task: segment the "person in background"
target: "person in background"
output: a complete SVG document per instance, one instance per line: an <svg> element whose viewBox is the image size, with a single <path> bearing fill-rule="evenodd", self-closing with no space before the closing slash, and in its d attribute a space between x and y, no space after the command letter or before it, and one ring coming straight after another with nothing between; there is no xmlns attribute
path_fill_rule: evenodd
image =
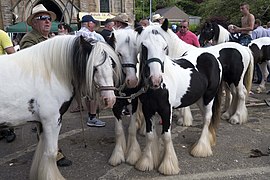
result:
<svg viewBox="0 0 270 180"><path fill-rule="evenodd" d="M130 27L132 24L132 20L129 16L129 15L125 13L121 13L119 14L113 18L111 19L113 20L115 24L114 28L117 29L121 29L130 28Z"/></svg>
<svg viewBox="0 0 270 180"><path fill-rule="evenodd" d="M241 26L243 27L238 27L234 25L233 26L232 32L235 33L241 33L240 37L239 38L239 43L245 46L246 46L250 43L252 39L251 34L254 28L255 19L254 15L249 12L249 5L245 2L240 4L240 11L242 12L243 16L241 19Z"/></svg>
<svg viewBox="0 0 270 180"><path fill-rule="evenodd" d="M149 22L148 18L144 18L139 21L140 26L141 26L145 28L145 27L149 26Z"/></svg>
<svg viewBox="0 0 270 180"><path fill-rule="evenodd" d="M53 11L49 11L42 5L44 4L39 4L32 8L32 13L27 19L27 24L32 27L32 30L23 36L22 40L20 42L20 49L24 49L30 47L46 40L50 38L49 34L50 34L52 22L56 19L56 15ZM57 165L60 166L69 166L73 163L71 161L64 156L61 150L59 148L58 152L56 160L57 160Z"/></svg>
<svg viewBox="0 0 270 180"><path fill-rule="evenodd" d="M152 21L154 22L158 22L156 23L162 24L164 21L164 17L159 14L156 14L152 16Z"/></svg>
<svg viewBox="0 0 270 180"><path fill-rule="evenodd" d="M16 52L13 46L13 44L10 38L6 32L0 29L0 55L9 54L15 53ZM1 139L5 138L8 143L14 141L16 137L16 135L14 131L14 128L10 128L6 129L1 129L0 132L0 139Z"/></svg>
<svg viewBox="0 0 270 180"><path fill-rule="evenodd" d="M187 43L197 47L200 47L199 41L197 36L189 30L189 22L187 20L183 20L180 22L179 29L176 33L177 36L182 40Z"/></svg>
<svg viewBox="0 0 270 180"><path fill-rule="evenodd" d="M66 35L70 34L71 30L71 28L68 24L64 23L60 23L59 25L58 23L58 35Z"/></svg>
<svg viewBox="0 0 270 180"><path fill-rule="evenodd" d="M109 37L110 37L113 30L114 25L114 21L113 23L112 19L106 19L105 22L104 27L105 25L104 29L99 33L102 35L106 42L108 41Z"/></svg>
<svg viewBox="0 0 270 180"><path fill-rule="evenodd" d="M76 36L81 36L87 39L91 39L103 42L105 42L104 38L100 34L96 33L95 29L97 22L91 15L86 15L82 17L81 24L81 28L76 34ZM88 111L87 125L91 127L103 127L107 124L96 117L98 106L98 102L94 99L90 99L86 98L86 104Z"/></svg>

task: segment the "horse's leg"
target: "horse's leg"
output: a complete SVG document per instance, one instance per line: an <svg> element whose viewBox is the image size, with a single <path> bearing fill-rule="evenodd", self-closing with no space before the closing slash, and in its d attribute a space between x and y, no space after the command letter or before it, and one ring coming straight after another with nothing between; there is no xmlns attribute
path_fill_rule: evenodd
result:
<svg viewBox="0 0 270 180"><path fill-rule="evenodd" d="M31 168L30 173L30 178L31 180L42 179L55 179L60 180L65 178L61 175L61 174L56 164L56 159L58 148L58 138L61 126L61 124L59 124L58 119L60 115L56 114L54 117L50 117L42 118L42 130L44 130L40 133L38 146L37 148ZM51 121L54 120L53 122Z"/></svg>
<svg viewBox="0 0 270 180"><path fill-rule="evenodd" d="M142 110L142 104L140 100L138 100L138 104L136 114L137 114L136 125L137 129L139 129L139 133L140 135L144 135L145 137L146 133L146 125L144 117Z"/></svg>
<svg viewBox="0 0 270 180"><path fill-rule="evenodd" d="M202 111L204 123L201 135L198 141L192 146L190 154L196 157L205 157L210 156L214 153L212 153L211 144L214 145L215 143L215 138L212 132L210 132L209 126L211 121L212 115L212 107L213 101L211 102L206 106L203 105L202 99L200 99L198 103L198 105Z"/></svg>
<svg viewBox="0 0 270 180"><path fill-rule="evenodd" d="M159 148L157 135L155 131L154 126L152 120L153 115L154 117L154 112L151 113L149 109L151 108L147 107L143 104L142 106L143 112L145 118L146 126L146 146L141 156L137 162L135 166L136 169L143 171L150 171L157 167L158 167L159 161Z"/></svg>
<svg viewBox="0 0 270 180"><path fill-rule="evenodd" d="M258 64L260 69L262 73L262 78L261 82L257 88L256 90L258 94L259 93L260 93L266 90L265 83L267 82L267 78L269 74L267 67L267 62L262 62L262 64Z"/></svg>
<svg viewBox="0 0 270 180"><path fill-rule="evenodd" d="M126 145L126 141L124 132L122 122L122 120L120 119L115 118L115 134L116 142L115 147L111 156L109 160L109 164L113 166L115 166L121 164L123 162L125 162L125 157Z"/></svg>
<svg viewBox="0 0 270 180"><path fill-rule="evenodd" d="M233 84L230 85L232 86L225 88L226 95L225 104L228 103L229 105L227 110L221 115L221 119L229 121L231 117L234 113L236 109L236 101L237 97L236 90Z"/></svg>
<svg viewBox="0 0 270 180"><path fill-rule="evenodd" d="M236 92L237 94L235 99L237 100L235 101L234 105L236 109L235 112L232 116L229 121L232 124L242 124L246 122L248 117L248 113L245 102L246 102L247 93L248 93L245 87L242 83L239 83L238 87L236 87Z"/></svg>
<svg viewBox="0 0 270 180"><path fill-rule="evenodd" d="M225 120L229 120L229 119L232 114L231 114L233 110L231 104L232 106L232 95L230 89L230 88L227 83L223 81L223 85L225 92L225 101L224 108L225 112L222 114L221 119Z"/></svg>
<svg viewBox="0 0 270 180"><path fill-rule="evenodd" d="M136 125L137 115L136 110L137 112L137 107L136 108L134 107L133 106L137 106L137 104L138 103L132 103L132 107L134 109L129 108L129 112L133 112L132 113L130 121L130 124L128 130L128 136L127 147L127 151L126 162L132 165L134 165L138 160L141 155L141 151L140 146L137 140L136 135L137 129ZM130 107L129 105L128 107Z"/></svg>
<svg viewBox="0 0 270 180"><path fill-rule="evenodd" d="M159 167L159 172L163 174L168 175L178 174L180 170L177 157L174 148L173 143L171 137L171 133L172 113L172 108L170 108L170 106L167 107L171 109L169 111L164 108L162 108L162 109L159 113L163 121L163 128L162 133L163 133L164 151L160 166Z"/></svg>
<svg viewBox="0 0 270 180"><path fill-rule="evenodd" d="M192 126L193 119L190 108L189 106L181 108L178 110L179 109L175 110L179 112L178 114L178 118L177 123L179 125L188 126Z"/></svg>

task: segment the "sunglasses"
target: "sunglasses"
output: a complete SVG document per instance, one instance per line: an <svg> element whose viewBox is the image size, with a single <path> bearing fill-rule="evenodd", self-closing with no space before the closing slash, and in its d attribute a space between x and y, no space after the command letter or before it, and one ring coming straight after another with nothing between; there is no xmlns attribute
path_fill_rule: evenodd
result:
<svg viewBox="0 0 270 180"><path fill-rule="evenodd" d="M188 28L185 26L179 26L179 28Z"/></svg>
<svg viewBox="0 0 270 180"><path fill-rule="evenodd" d="M39 20L45 21L46 20L52 21L51 20L53 19L49 16L43 15L44 16L39 16L34 19Z"/></svg>

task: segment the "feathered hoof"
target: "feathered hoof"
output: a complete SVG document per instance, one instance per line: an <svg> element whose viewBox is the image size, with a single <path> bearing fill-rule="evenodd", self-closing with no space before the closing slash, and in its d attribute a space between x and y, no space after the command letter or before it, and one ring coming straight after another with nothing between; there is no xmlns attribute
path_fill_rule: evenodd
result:
<svg viewBox="0 0 270 180"><path fill-rule="evenodd" d="M119 165L124 162L125 162L125 160L124 155L119 155L118 153L118 155L115 153L113 153L110 158L109 161L108 161L110 165L115 166Z"/></svg>
<svg viewBox="0 0 270 180"><path fill-rule="evenodd" d="M200 143L198 143L194 145L193 146L191 150L190 154L195 157L207 157L213 155L210 144L206 145L208 144Z"/></svg>
<svg viewBox="0 0 270 180"><path fill-rule="evenodd" d="M153 162L151 161L147 158L140 158L137 163L136 162L135 168L141 171L149 171L153 170L154 166Z"/></svg>
<svg viewBox="0 0 270 180"><path fill-rule="evenodd" d="M166 162L161 163L158 170L161 174L168 175L175 175L179 173L180 171L179 164L178 166L178 161L173 161L175 162L168 160L164 161Z"/></svg>
<svg viewBox="0 0 270 180"><path fill-rule="evenodd" d="M233 125L237 124L241 124L240 123L239 119L233 118L232 117L229 121L229 123L233 124Z"/></svg>
<svg viewBox="0 0 270 180"><path fill-rule="evenodd" d="M126 159L126 162L131 165L135 165L141 155L141 151L137 152L133 151L130 153L129 154Z"/></svg>
<svg viewBox="0 0 270 180"><path fill-rule="evenodd" d="M231 115L227 112L226 112L222 114L221 117L222 120L229 120L230 116Z"/></svg>
<svg viewBox="0 0 270 180"><path fill-rule="evenodd" d="M266 91L266 89L265 85L264 87L262 86L258 86L260 87L257 87L256 92L258 93L262 93L265 89Z"/></svg>

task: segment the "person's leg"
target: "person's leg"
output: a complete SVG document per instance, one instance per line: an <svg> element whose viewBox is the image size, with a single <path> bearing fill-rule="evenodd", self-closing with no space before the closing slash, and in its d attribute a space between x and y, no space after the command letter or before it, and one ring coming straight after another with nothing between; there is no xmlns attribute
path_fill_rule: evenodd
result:
<svg viewBox="0 0 270 180"><path fill-rule="evenodd" d="M89 116L87 121L87 125L93 127L102 127L106 125L107 124L96 117L97 112L98 104L96 100L88 100L86 97L86 105L88 109L88 116Z"/></svg>

